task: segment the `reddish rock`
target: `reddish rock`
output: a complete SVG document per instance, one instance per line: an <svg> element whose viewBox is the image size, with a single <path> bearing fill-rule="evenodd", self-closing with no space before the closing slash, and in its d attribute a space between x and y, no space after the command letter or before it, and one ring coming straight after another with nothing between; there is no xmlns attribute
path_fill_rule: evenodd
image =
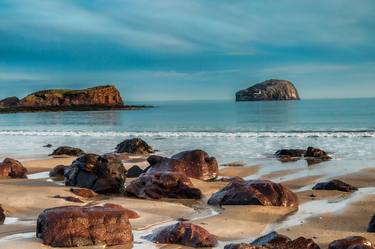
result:
<svg viewBox="0 0 375 249"><path fill-rule="evenodd" d="M116 146L116 153L125 153L123 152L134 154L146 154L153 153L154 151L152 147L148 145L145 141L139 138L132 138L134 139L129 139L125 140Z"/></svg>
<svg viewBox="0 0 375 249"><path fill-rule="evenodd" d="M104 155L100 156L95 154L85 154L74 161L65 175L65 182L66 186L74 186L84 188L88 188L100 194L115 193L120 193L124 191L124 186L126 175L126 170L121 161L116 155L112 154Z"/></svg>
<svg viewBox="0 0 375 249"><path fill-rule="evenodd" d="M37 222L36 236L44 241L42 243L55 247L74 247L92 245L106 245L111 246L131 243L133 240L132 230L126 212L118 208L96 206L91 207L66 206L54 208L44 210L39 216Z"/></svg>
<svg viewBox="0 0 375 249"><path fill-rule="evenodd" d="M4 223L6 216L5 217L5 212L0 204L0 225Z"/></svg>
<svg viewBox="0 0 375 249"><path fill-rule="evenodd" d="M165 227L156 232L152 235L152 239L155 243L170 244L178 244L197 248L198 247L212 247L216 246L217 242L216 237L203 228L197 225L192 224L183 222L176 223L178 224Z"/></svg>
<svg viewBox="0 0 375 249"><path fill-rule="evenodd" d="M61 146L57 148L49 155L56 156L60 155L75 156L79 156L84 154L85 152L82 150L78 148L67 146Z"/></svg>
<svg viewBox="0 0 375 249"><path fill-rule="evenodd" d="M208 199L208 204L213 205L258 205L271 206L294 207L298 207L298 199L296 195L291 191L287 188L280 184L275 183L267 180L252 180L246 181L239 179L234 181L233 181L221 190L213 194L209 200Z"/></svg>
<svg viewBox="0 0 375 249"><path fill-rule="evenodd" d="M202 195L200 189L194 188L189 178L182 174L178 173L168 172L164 172L166 173L143 174L135 180L130 183L126 188L126 192L139 198L149 198L153 199L168 198L199 199L200 199Z"/></svg>
<svg viewBox="0 0 375 249"><path fill-rule="evenodd" d="M54 196L53 197L53 198L62 199L69 202L82 203L84 202L78 198L70 196L64 196L56 195Z"/></svg>
<svg viewBox="0 0 375 249"><path fill-rule="evenodd" d="M1 164L0 162L0 176L5 176L13 178L27 178L26 173L27 175L27 169L18 161L14 159L9 158L5 158Z"/></svg>
<svg viewBox="0 0 375 249"><path fill-rule="evenodd" d="M339 180L335 179L330 181L316 184L313 188L315 190L334 190L346 192L353 192L358 190L358 188L356 187Z"/></svg>
<svg viewBox="0 0 375 249"><path fill-rule="evenodd" d="M348 237L344 239L336 240L330 243L328 247L328 249L372 249L374 248L371 243L370 241L363 237L358 236L354 236L352 237Z"/></svg>
<svg viewBox="0 0 375 249"><path fill-rule="evenodd" d="M218 175L218 164L215 158L210 156L205 152L201 150L193 150L191 151L185 151L177 154L169 158L158 156L151 156L147 159L150 165L148 173L163 172L167 171L176 172L182 173L189 177L204 180L208 180L216 178Z"/></svg>
<svg viewBox="0 0 375 249"><path fill-rule="evenodd" d="M269 248L261 246L257 246L245 243L240 243L238 244L230 244L225 246L224 249L269 249Z"/></svg>
<svg viewBox="0 0 375 249"><path fill-rule="evenodd" d="M96 195L93 191L89 189L79 188L71 188L70 191L76 195L86 198L91 198L95 196Z"/></svg>
<svg viewBox="0 0 375 249"><path fill-rule="evenodd" d="M70 167L71 166L62 165L59 165L55 166L51 171L50 169L49 175L50 177L63 178L65 173Z"/></svg>

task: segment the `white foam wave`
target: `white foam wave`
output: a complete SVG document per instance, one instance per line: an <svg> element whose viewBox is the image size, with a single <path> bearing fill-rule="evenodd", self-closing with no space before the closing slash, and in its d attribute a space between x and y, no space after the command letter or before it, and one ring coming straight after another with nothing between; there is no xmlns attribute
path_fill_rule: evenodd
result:
<svg viewBox="0 0 375 249"><path fill-rule="evenodd" d="M101 131L25 131L19 130L17 131L0 131L0 136L61 136L80 137L84 136L95 137L140 137L163 138L189 137L196 138L208 137L243 138L282 138L286 137L307 138L354 138L358 137L369 138L375 138L375 131L311 131L306 132L302 131L282 132L263 131L257 132L205 132L201 131L193 132L186 131L172 132L133 132Z"/></svg>

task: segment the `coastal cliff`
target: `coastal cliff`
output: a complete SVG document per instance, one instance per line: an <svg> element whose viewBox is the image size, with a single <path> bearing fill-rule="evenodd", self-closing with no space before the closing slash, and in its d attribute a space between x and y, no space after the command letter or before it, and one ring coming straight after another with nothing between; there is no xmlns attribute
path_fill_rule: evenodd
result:
<svg viewBox="0 0 375 249"><path fill-rule="evenodd" d="M287 100L300 100L298 92L295 86L291 82L286 80L271 79L257 84L246 89L238 91L236 94L236 101L266 101Z"/></svg>
<svg viewBox="0 0 375 249"><path fill-rule="evenodd" d="M21 99L14 97L9 97L0 101L0 113L24 112L47 111L78 111L95 110L118 109L133 109L145 107L146 106L125 106L120 93L116 87L112 85L105 85L80 90L60 89L54 89L44 90L32 93Z"/></svg>

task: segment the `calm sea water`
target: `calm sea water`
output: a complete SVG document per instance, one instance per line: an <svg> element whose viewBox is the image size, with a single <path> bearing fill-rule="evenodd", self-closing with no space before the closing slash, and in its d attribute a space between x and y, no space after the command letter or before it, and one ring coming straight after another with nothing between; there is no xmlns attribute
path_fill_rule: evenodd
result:
<svg viewBox="0 0 375 249"><path fill-rule="evenodd" d="M303 148L309 146L318 146L332 153L336 161L345 160L354 160L375 161L375 99L341 99L339 100L306 100L290 102L242 102L238 103L229 101L201 102L166 102L150 103L158 106L157 108L135 111L66 112L60 113L24 113L0 115L0 157L11 156L21 158L28 158L44 156L52 150L41 147L49 142L55 146L66 145L77 146L89 152L102 153L112 151L116 144L129 137L140 136L166 156L182 150L201 148L216 156L223 163L234 161L242 161L250 163L257 163L270 158L272 153L281 148Z"/></svg>

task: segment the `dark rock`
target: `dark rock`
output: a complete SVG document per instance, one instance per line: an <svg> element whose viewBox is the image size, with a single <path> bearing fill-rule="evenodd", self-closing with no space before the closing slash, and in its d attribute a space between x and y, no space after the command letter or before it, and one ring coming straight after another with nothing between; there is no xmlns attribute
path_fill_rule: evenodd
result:
<svg viewBox="0 0 375 249"><path fill-rule="evenodd" d="M83 188L71 188L70 191L76 195L86 198L91 198L95 196L96 194L92 190Z"/></svg>
<svg viewBox="0 0 375 249"><path fill-rule="evenodd" d="M154 151L151 146L150 146L143 140L139 138L134 138L132 139L128 139L122 142L116 146L116 153L122 153L141 154L146 154L153 153Z"/></svg>
<svg viewBox="0 0 375 249"><path fill-rule="evenodd" d="M69 196L64 196L56 195L54 196L53 197L53 198L62 199L69 202L82 203L84 202L78 198Z"/></svg>
<svg viewBox="0 0 375 249"><path fill-rule="evenodd" d="M70 166L62 165L59 165L55 166L51 171L50 169L49 175L50 177L63 178L65 174L66 171L69 170Z"/></svg>
<svg viewBox="0 0 375 249"><path fill-rule="evenodd" d="M251 243L252 245L265 246L272 246L282 244L284 244L292 240L289 237L279 234L276 232L272 232L270 233L265 235L255 240Z"/></svg>
<svg viewBox="0 0 375 249"><path fill-rule="evenodd" d="M18 161L14 159L9 158L5 158L1 164L0 162L0 176L4 176L14 178L27 178L27 169Z"/></svg>
<svg viewBox="0 0 375 249"><path fill-rule="evenodd" d="M284 80L270 79L243 90L238 91L236 94L236 101L251 101L282 100L299 100L300 98L297 90L293 84L289 81Z"/></svg>
<svg viewBox="0 0 375 249"><path fill-rule="evenodd" d="M107 206L82 207L76 206L66 206L54 208L44 210L39 216L37 222L36 236L42 239L44 244L56 247L74 247L92 245L107 245L109 246L132 243L133 237L131 228L126 211L120 209Z"/></svg>
<svg viewBox="0 0 375 249"><path fill-rule="evenodd" d="M272 249L320 249L320 248L313 240L304 238L305 237L300 237L294 240L292 240L288 237L279 234L275 232L271 232L271 233L261 237L252 242L251 245L260 246L264 246L265 248Z"/></svg>
<svg viewBox="0 0 375 249"><path fill-rule="evenodd" d="M135 165L131 167L127 172L127 177L131 178L135 178L140 176L140 175L144 173L144 170L139 167L140 166Z"/></svg>
<svg viewBox="0 0 375 249"><path fill-rule="evenodd" d="M189 178L184 175L179 173L169 172L163 172L165 173L143 174L139 177L130 183L126 188L126 192L139 198L149 198L153 199L168 198L197 199L200 199L202 195L200 189L194 188Z"/></svg>
<svg viewBox="0 0 375 249"><path fill-rule="evenodd" d="M0 108L8 107L17 106L20 100L16 97L14 96L12 97L8 97L4 99L0 100Z"/></svg>
<svg viewBox="0 0 375 249"><path fill-rule="evenodd" d="M367 229L367 232L375 233L375 216L374 214L370 221Z"/></svg>
<svg viewBox="0 0 375 249"><path fill-rule="evenodd" d="M291 191L287 188L280 184L275 183L267 180L250 180L246 181L242 180L235 180L230 183L225 187L221 190L213 194L209 200L208 199L208 204L213 205L258 205L271 206L294 207L298 207L298 199L296 195Z"/></svg>
<svg viewBox="0 0 375 249"><path fill-rule="evenodd" d="M304 157L307 158L320 159L321 161L325 161L333 159L326 153L326 152L318 148L310 147L308 147L308 148L304 154Z"/></svg>
<svg viewBox="0 0 375 249"><path fill-rule="evenodd" d="M298 160L304 155L305 151L306 150L298 149L281 149L283 150L278 150L275 154L276 157L282 162L293 162Z"/></svg>
<svg viewBox="0 0 375 249"><path fill-rule="evenodd" d="M177 154L169 158L154 155L149 157L147 160L150 165L150 167L147 172L150 173L170 171L173 172L178 172L186 175L186 176L202 180L208 180L215 179L218 175L218 163L214 157L210 157L205 151L199 150L193 150L191 151L185 151Z"/></svg>
<svg viewBox="0 0 375 249"><path fill-rule="evenodd" d="M47 145L43 145L43 147L48 148L54 147L51 145L53 144L45 144Z"/></svg>
<svg viewBox="0 0 375 249"><path fill-rule="evenodd" d="M358 188L354 186L348 184L342 181L336 179L326 182L322 182L317 184L312 188L315 190L336 190L346 192L353 192L358 190Z"/></svg>
<svg viewBox="0 0 375 249"><path fill-rule="evenodd" d="M5 215L5 212L0 204L0 224L1 226L4 222L6 217Z"/></svg>
<svg viewBox="0 0 375 249"><path fill-rule="evenodd" d="M121 161L116 155L104 155L100 156L95 154L86 154L76 159L72 164L70 168L65 175L65 182L66 186L74 186L84 188L88 188L100 194L115 193L120 193L124 191L124 186L126 175L126 170Z"/></svg>
<svg viewBox="0 0 375 249"><path fill-rule="evenodd" d="M61 146L54 150L50 155L55 156L60 155L75 156L79 156L85 153L84 151L78 148L76 148L68 146Z"/></svg>
<svg viewBox="0 0 375 249"><path fill-rule="evenodd" d="M197 225L192 224L183 222L176 223L178 224L165 227L160 230L155 232L152 236L152 240L156 243L169 244L178 244L191 247L213 247L217 245L217 241L216 237L203 228Z"/></svg>
<svg viewBox="0 0 375 249"><path fill-rule="evenodd" d="M363 237L358 236L354 236L352 237L348 237L344 239L336 240L330 243L328 247L328 249L372 249L374 248L371 243L370 241Z"/></svg>

